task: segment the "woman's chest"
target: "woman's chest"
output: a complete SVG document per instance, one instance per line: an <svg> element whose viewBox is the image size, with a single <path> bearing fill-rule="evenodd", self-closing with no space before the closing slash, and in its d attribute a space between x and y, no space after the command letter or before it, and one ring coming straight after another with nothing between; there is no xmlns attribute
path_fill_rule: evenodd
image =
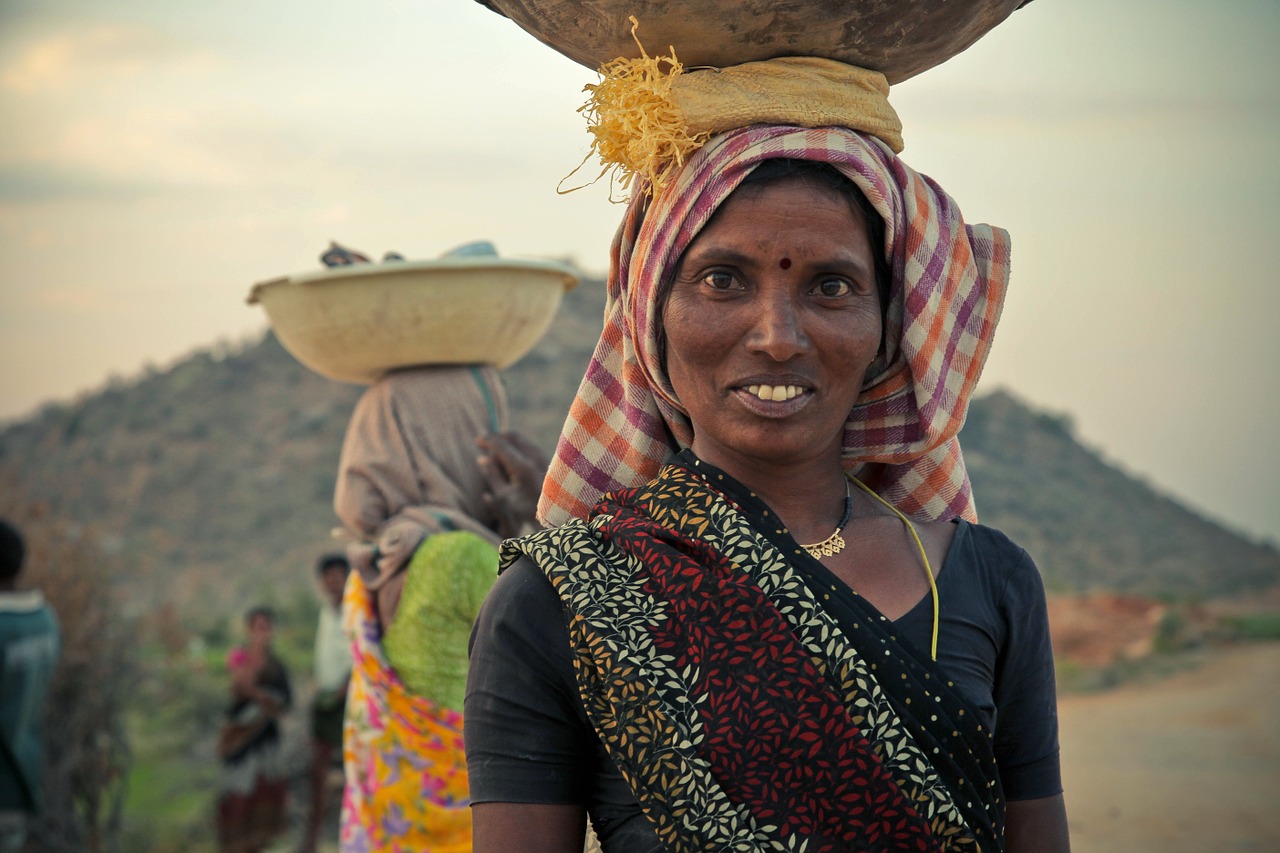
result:
<svg viewBox="0 0 1280 853"><path fill-rule="evenodd" d="M947 523L905 525L899 518L882 516L854 520L843 531L845 546L838 554L823 560L824 565L847 586L890 620L900 619L930 595L931 579L935 578L944 564L955 532L955 525Z"/></svg>

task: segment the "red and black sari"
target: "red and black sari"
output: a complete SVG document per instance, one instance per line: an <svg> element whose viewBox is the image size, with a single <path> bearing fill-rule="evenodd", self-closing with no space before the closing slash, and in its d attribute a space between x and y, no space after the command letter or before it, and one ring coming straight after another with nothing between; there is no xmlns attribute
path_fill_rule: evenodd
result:
<svg viewBox="0 0 1280 853"><path fill-rule="evenodd" d="M1003 800L989 733L931 660L895 637L892 624L800 548L756 495L686 450L647 485L603 498L586 521L577 521L505 544L504 565L527 553L547 574L565 606L579 692L590 720L664 843L672 850L937 851L995 851L1003 849Z"/></svg>

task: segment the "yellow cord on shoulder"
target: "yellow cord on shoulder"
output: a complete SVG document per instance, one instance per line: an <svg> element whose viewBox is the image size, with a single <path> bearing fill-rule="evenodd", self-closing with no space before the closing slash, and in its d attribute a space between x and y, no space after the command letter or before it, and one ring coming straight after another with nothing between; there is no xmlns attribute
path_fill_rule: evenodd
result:
<svg viewBox="0 0 1280 853"><path fill-rule="evenodd" d="M901 519L910 533L918 549L928 580L932 597L933 613L931 643L930 651L932 660L936 661L939 630L939 617L940 607L935 578L922 542L910 520L895 507L855 477L849 476L851 480L873 498L887 508Z"/></svg>

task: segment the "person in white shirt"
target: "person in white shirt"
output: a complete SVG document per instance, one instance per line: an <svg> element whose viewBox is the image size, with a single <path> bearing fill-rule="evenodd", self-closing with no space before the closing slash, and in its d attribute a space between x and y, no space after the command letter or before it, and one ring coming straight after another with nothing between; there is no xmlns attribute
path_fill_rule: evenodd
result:
<svg viewBox="0 0 1280 853"><path fill-rule="evenodd" d="M341 757L344 709L352 666L351 646L342 628L341 605L350 565L345 555L335 553L322 556L317 563L316 572L323 599L318 619L314 656L316 692L311 705L312 738L311 795L303 851L314 851L317 845L327 803L326 779L336 757Z"/></svg>

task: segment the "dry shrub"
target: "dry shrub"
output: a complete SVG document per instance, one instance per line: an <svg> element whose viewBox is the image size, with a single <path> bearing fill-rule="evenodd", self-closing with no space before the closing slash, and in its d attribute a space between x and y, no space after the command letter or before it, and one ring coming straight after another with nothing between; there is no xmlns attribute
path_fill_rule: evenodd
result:
<svg viewBox="0 0 1280 853"><path fill-rule="evenodd" d="M44 722L45 757L44 810L31 827L28 848L44 851L119 851L125 777L131 760L124 725L125 700L138 683L131 626L123 616L111 584L112 565L99 548L93 530L54 517L43 504L26 499L20 484L12 472L0 472L0 514L21 531L27 546L27 559L18 583L24 588L39 588L57 613L62 635L61 657L52 681Z"/></svg>

